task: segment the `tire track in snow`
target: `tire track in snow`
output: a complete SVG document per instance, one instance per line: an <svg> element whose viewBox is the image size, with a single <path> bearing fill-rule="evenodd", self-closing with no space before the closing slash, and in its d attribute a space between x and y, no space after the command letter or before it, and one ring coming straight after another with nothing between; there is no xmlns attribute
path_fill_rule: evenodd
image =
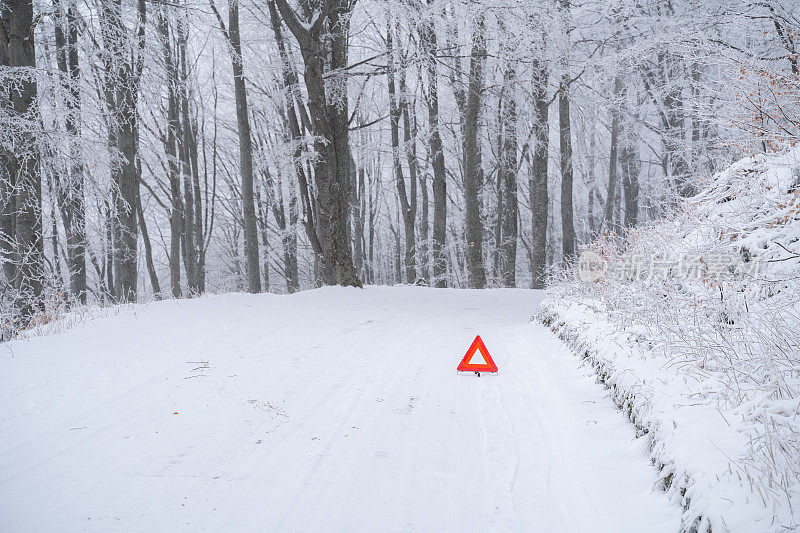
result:
<svg viewBox="0 0 800 533"><path fill-rule="evenodd" d="M102 322L108 333L91 344L82 341L100 330L88 324L79 336L67 334L15 343L15 362L0 361L0 380L15 396L0 398L0 420L13 420L14 433L0 427L0 436L24 475L0 481L0 500L14 513L0 512L0 529L47 530L54 524L81 530L261 531L266 530L445 530L638 531L675 531L681 511L650 490L656 475L622 417L564 347L543 328L527 324L539 297L531 291L492 290L482 291L371 287L364 290L329 288L289 296L229 295L153 304L130 316L123 313ZM476 332L482 334L501 370L498 376L458 375L454 369ZM66 437L58 428L63 414L93 429ZM205 378L182 380L193 360L211 361ZM42 397L53 386L69 395L67 404ZM44 414L12 419L17 404ZM17 365L13 378L3 378L3 364L23 365L35 361L29 370ZM117 366L113 355L123 343L126 364ZM42 434L51 436L40 446L25 446ZM116 392L102 389L107 378L121 387ZM65 372L64 357L82 372ZM83 389L90 391L94 403L80 401ZM60 360L48 354L57 346Z"/></svg>

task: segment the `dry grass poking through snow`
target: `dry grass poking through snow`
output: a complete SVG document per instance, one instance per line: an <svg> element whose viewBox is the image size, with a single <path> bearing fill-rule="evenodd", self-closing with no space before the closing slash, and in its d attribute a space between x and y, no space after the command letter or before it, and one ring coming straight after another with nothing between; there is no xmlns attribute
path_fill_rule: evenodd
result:
<svg viewBox="0 0 800 533"><path fill-rule="evenodd" d="M649 438L653 458L663 469L664 484L684 505L683 525L689 531L785 531L800 528L800 148L780 154L744 159L705 183L702 191L670 218L630 232L623 238L611 236L594 243L591 249L605 257L611 270L618 270L634 257L704 256L696 278L672 266L666 274L650 280L610 275L595 283L576 281L574 273L553 286L539 316L593 363L618 400ZM757 274L714 276L711 257L732 250L747 269L756 261L761 265Z"/></svg>

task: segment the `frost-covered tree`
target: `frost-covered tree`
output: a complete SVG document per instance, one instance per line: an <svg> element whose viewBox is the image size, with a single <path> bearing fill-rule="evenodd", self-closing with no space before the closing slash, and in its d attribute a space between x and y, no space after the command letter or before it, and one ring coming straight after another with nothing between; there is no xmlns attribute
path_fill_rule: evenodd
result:
<svg viewBox="0 0 800 533"><path fill-rule="evenodd" d="M359 0L241 0L231 3L185 0L167 5L125 0L26 2L0 1L0 162L0 236L2 319L7 332L36 315L86 301L109 302L155 297L191 297L209 290L294 291L326 284L418 283L451 287L519 286L540 288L588 243L604 234L625 238L627 229L665 215L695 191L699 179L740 155L777 150L798 139L798 6L787 0L734 4L722 1L611 0L596 2L497 0Z"/></svg>

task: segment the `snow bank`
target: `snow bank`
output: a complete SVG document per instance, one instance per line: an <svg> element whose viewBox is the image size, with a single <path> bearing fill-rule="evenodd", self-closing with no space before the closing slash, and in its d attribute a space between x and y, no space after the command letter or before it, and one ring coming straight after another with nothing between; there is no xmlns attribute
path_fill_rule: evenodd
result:
<svg viewBox="0 0 800 533"><path fill-rule="evenodd" d="M700 193L680 206L672 217L629 232L623 237L608 234L588 248L601 259L605 274L597 281L577 281L578 267L550 288L538 317L593 365L598 375L649 442L652 460L662 468L662 487L683 504L682 528L689 531L787 531L800 527L800 273L800 149L794 148L783 153L742 159L704 184Z"/></svg>

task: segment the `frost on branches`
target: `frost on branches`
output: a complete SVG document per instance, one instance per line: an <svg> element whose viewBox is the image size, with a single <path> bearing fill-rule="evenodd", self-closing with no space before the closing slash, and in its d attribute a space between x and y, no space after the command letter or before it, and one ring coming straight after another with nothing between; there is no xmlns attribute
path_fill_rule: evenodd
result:
<svg viewBox="0 0 800 533"><path fill-rule="evenodd" d="M603 263L593 266L594 279L564 278L552 287L538 317L570 343L592 366L649 442L652 459L661 469L662 486L684 505L683 526L698 531L784 531L800 527L800 226L800 147L795 147L773 155L760 155L739 161L701 185L699 195L686 201L672 217L627 232L624 236L608 234L586 249ZM630 274L630 258L698 258L696 271L682 270L679 260L652 276ZM738 256L721 269L714 261L734 250Z"/></svg>

